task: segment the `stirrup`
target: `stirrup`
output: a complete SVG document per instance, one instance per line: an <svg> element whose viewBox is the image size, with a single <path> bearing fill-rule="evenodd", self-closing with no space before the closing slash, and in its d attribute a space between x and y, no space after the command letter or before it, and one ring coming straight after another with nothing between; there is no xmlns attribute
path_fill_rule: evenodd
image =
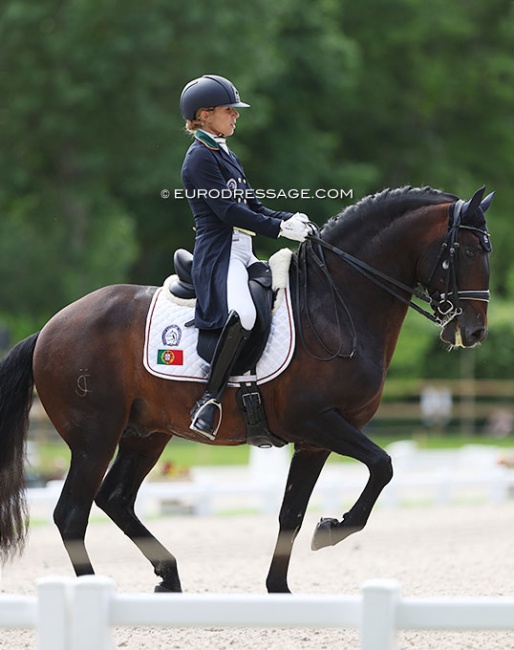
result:
<svg viewBox="0 0 514 650"><path fill-rule="evenodd" d="M215 440L216 436L221 425L222 417L222 408L221 403L214 398L211 398L202 404L193 412L193 416L192 421L189 428L196 433L205 437L209 438L211 440ZM213 432L205 431L199 428L197 428L196 423L203 409L207 406L213 404L219 411L218 423Z"/></svg>

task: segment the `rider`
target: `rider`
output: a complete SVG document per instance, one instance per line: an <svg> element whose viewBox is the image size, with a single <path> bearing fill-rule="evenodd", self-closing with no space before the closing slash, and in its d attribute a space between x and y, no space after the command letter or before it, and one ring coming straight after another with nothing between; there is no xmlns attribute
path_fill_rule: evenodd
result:
<svg viewBox="0 0 514 650"><path fill-rule="evenodd" d="M196 233L192 274L197 296L195 314L195 326L200 329L222 329L212 361L206 390L191 412L192 418L190 429L214 441L216 433L215 422L221 399L234 364L255 323L256 313L249 290L247 267L258 260L253 254L252 237L257 233L276 239L279 235L302 243L310 232L307 214L274 211L266 207L254 196L239 158L228 147L225 139L233 134L239 114L236 109L250 106L240 100L238 92L229 79L216 75L205 75L188 83L183 89L180 100L181 113L186 122L186 130L195 137L186 154L182 169L182 180L194 218Z"/></svg>

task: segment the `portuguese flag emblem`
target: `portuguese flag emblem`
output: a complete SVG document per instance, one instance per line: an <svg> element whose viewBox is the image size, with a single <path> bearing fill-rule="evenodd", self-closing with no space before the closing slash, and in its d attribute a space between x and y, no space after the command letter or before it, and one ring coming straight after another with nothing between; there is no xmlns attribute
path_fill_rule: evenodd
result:
<svg viewBox="0 0 514 650"><path fill-rule="evenodd" d="M183 365L183 350L170 350L160 349L157 353L157 364L166 365Z"/></svg>

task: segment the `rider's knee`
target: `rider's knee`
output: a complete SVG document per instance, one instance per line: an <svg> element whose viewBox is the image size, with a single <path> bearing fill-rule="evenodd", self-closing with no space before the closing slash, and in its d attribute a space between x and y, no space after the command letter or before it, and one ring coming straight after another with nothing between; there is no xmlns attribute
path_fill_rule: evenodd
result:
<svg viewBox="0 0 514 650"><path fill-rule="evenodd" d="M251 331L255 325L256 319L256 311L253 302L251 305L239 306L239 308L234 310L238 314L240 321L242 327L246 330Z"/></svg>

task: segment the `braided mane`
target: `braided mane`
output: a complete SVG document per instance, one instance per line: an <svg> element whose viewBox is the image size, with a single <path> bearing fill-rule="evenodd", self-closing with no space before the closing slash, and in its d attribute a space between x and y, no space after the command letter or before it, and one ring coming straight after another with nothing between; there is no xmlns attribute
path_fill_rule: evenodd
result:
<svg viewBox="0 0 514 650"><path fill-rule="evenodd" d="M416 188L407 186L399 188L384 190L375 194L367 196L347 208L336 216L329 219L322 229L322 235L327 235L340 225L351 227L353 223L375 220L380 216L380 227L411 210L417 209L426 205L433 205L458 200L457 196L428 187Z"/></svg>

